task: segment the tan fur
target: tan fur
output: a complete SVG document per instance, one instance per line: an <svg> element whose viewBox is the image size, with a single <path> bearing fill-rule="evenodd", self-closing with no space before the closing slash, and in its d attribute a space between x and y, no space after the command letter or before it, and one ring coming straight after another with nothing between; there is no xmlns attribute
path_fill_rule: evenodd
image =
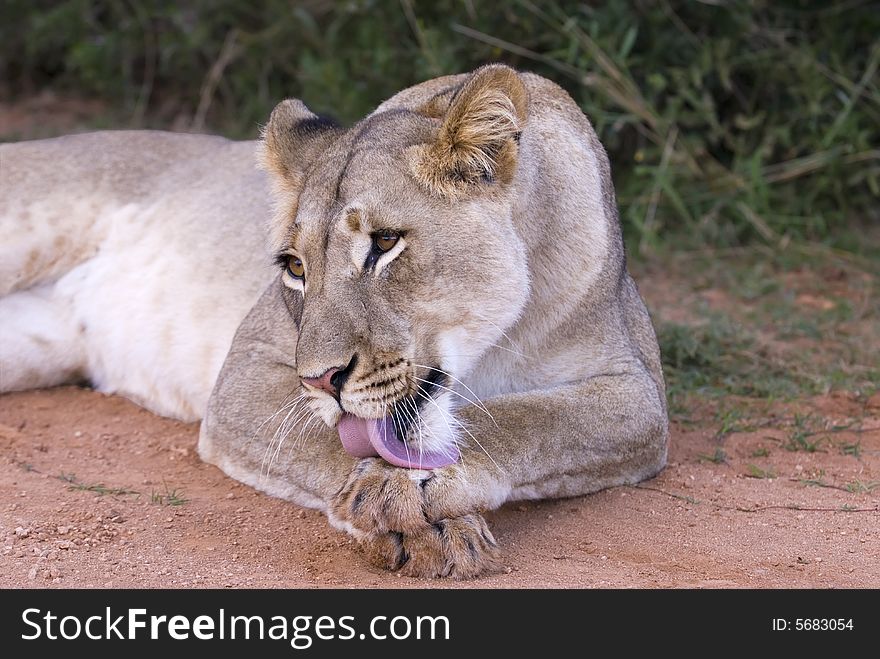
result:
<svg viewBox="0 0 880 659"><path fill-rule="evenodd" d="M289 99L277 105L262 132L262 138L257 151L257 158L261 167L272 174L271 180L276 201L275 208L276 215L269 224L270 244L277 247L286 237L275 234L275 230L285 226L285 214L295 215L299 196L306 174L305 164L316 159L321 151L337 133L332 127L324 126L320 129L319 117L313 113L299 100Z"/></svg>
<svg viewBox="0 0 880 659"><path fill-rule="evenodd" d="M229 141L215 136L171 134L153 131L111 131L0 145L0 392L87 380L100 391L122 394L158 413L190 421L202 419L209 396L239 323L274 275L265 245L264 223L269 213L268 178L254 167L255 143Z"/></svg>
<svg viewBox="0 0 880 659"><path fill-rule="evenodd" d="M199 454L233 477L273 495L327 512L330 523L358 539L371 561L406 575L469 578L501 568L501 554L481 514L511 500L580 495L653 476L666 460L667 416L658 347L648 314L626 267L608 161L588 120L564 91L547 79L494 65L466 75L441 77L402 91L347 131L319 119L299 101L284 101L271 115L260 144L152 132L95 134L0 147L0 391L47 386L86 377L103 391L121 393L163 415L202 420ZM411 451L462 449L459 463L433 470L395 468L376 458L356 459L343 451L335 425L343 411L369 419L394 414ZM332 368L349 369L338 400L300 381ZM282 262L292 254L304 262L304 282L272 267L264 243ZM372 254L374 234L391 231L400 238L388 252Z"/></svg>
<svg viewBox="0 0 880 659"><path fill-rule="evenodd" d="M212 397L200 440L200 455L243 480L272 493L324 509L333 525L356 536L373 562L405 574L467 578L500 568L498 549L480 513L513 499L573 496L650 477L665 464L667 429L664 387L656 341L646 310L626 270L607 158L590 125L565 92L547 80L495 65L466 76L444 77L401 92L351 129L322 137L320 155L309 160L310 147L265 147L275 161L302 159L297 174L276 185L300 188L295 206L280 198L274 248L303 259L305 284L282 275L243 322ZM406 438L412 449L460 444L461 463L431 471L404 471L375 458L356 460L342 450L334 426L343 411L370 418L383 417L411 398L434 364L450 375L420 408ZM405 247L391 259L366 268L371 232L397 230ZM311 377L353 364L338 401L319 390L300 387L298 376ZM264 457L284 441L296 445L275 463ZM298 134L297 121L275 124L277 114L266 130ZM252 438L253 427L266 420L267 432ZM307 420L318 416L324 428Z"/></svg>
<svg viewBox="0 0 880 659"><path fill-rule="evenodd" d="M432 144L414 147L409 156L413 172L418 180L431 192L440 196L456 197L483 180L509 183L515 171L517 146L516 141L527 116L527 92L518 75L508 67L489 66L481 69L458 91L444 114L440 114L436 97L417 110L431 117L440 116L443 122L436 140Z"/></svg>

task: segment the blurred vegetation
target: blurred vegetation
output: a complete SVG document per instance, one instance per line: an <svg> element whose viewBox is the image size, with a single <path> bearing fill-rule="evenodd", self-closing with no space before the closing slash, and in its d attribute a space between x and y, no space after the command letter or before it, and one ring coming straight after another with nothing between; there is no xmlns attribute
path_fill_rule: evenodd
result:
<svg viewBox="0 0 880 659"><path fill-rule="evenodd" d="M549 76L566 88L593 121L611 157L623 219L632 247L644 252L660 245L738 245L757 242L783 247L790 240L818 240L849 249L861 249L860 226L878 222L880 187L880 6L870 2L617 0L584 2L360 0L340 1L136 0L5 0L0 6L0 95L12 100L49 88L61 93L103 98L119 110L119 126L173 126L178 129L219 132L235 137L254 136L278 99L299 96L314 110L352 122L399 89L435 75L466 71L488 61L502 61Z"/></svg>
<svg viewBox="0 0 880 659"><path fill-rule="evenodd" d="M880 327L880 258L861 259L849 253L815 244L793 243L783 252L761 245L736 248L690 251L661 249L662 258L646 259L632 265L632 270L650 304L660 345L671 415L682 419L692 412L694 400L713 401L719 406L744 410L746 400L770 402L846 390L863 402L880 388L880 356L876 348Z"/></svg>

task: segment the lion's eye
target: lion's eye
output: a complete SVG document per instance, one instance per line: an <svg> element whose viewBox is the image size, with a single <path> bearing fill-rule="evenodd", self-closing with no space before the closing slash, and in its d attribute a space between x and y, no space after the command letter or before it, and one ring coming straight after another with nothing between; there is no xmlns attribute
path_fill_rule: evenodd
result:
<svg viewBox="0 0 880 659"><path fill-rule="evenodd" d="M287 261L287 271L290 276L297 279L304 279L304 266L302 262L298 257L290 256Z"/></svg>
<svg viewBox="0 0 880 659"><path fill-rule="evenodd" d="M388 231L384 231L373 235L373 241L374 245L380 252L386 252L392 249L396 245L400 238L400 235L396 233Z"/></svg>

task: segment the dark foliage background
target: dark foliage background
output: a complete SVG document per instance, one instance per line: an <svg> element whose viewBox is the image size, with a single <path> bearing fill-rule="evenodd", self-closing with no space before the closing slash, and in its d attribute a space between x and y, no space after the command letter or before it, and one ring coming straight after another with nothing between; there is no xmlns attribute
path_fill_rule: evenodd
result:
<svg viewBox="0 0 880 659"><path fill-rule="evenodd" d="M818 240L849 249L861 249L861 228L877 222L880 191L880 4L867 2L618 0L586 2L359 0L343 1L225 0L209 1L7 0L0 5L0 94L8 101L50 88L60 93L105 99L113 109L112 126L154 126L253 137L277 100L293 95L304 99L312 109L351 122L401 88L436 75L469 70L487 61L502 61L549 76L566 88L594 122L612 160L622 214L632 247L645 251L661 244L727 246L758 242L779 246L794 240Z"/></svg>

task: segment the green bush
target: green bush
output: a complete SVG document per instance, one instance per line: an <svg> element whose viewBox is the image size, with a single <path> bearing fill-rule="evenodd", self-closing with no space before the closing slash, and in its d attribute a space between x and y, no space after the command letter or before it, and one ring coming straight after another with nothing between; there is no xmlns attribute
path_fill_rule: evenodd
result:
<svg viewBox="0 0 880 659"><path fill-rule="evenodd" d="M450 0L432 2L363 0L349 2L256 0L114 2L94 0L38 1L8 0L0 6L0 64L5 96L29 93L46 86L107 99L127 115L127 124L162 126L184 116L188 129L218 131L234 137L254 136L276 101L287 96L301 96L313 109L352 122L400 88L439 74L465 71L487 61L502 61L552 77L567 89L593 121L611 157L625 227L640 248L649 249L658 243L732 245L758 240L777 245L791 239L819 239L838 244L859 225L876 221L880 186L880 11L868 2L615 0L602 3Z"/></svg>

